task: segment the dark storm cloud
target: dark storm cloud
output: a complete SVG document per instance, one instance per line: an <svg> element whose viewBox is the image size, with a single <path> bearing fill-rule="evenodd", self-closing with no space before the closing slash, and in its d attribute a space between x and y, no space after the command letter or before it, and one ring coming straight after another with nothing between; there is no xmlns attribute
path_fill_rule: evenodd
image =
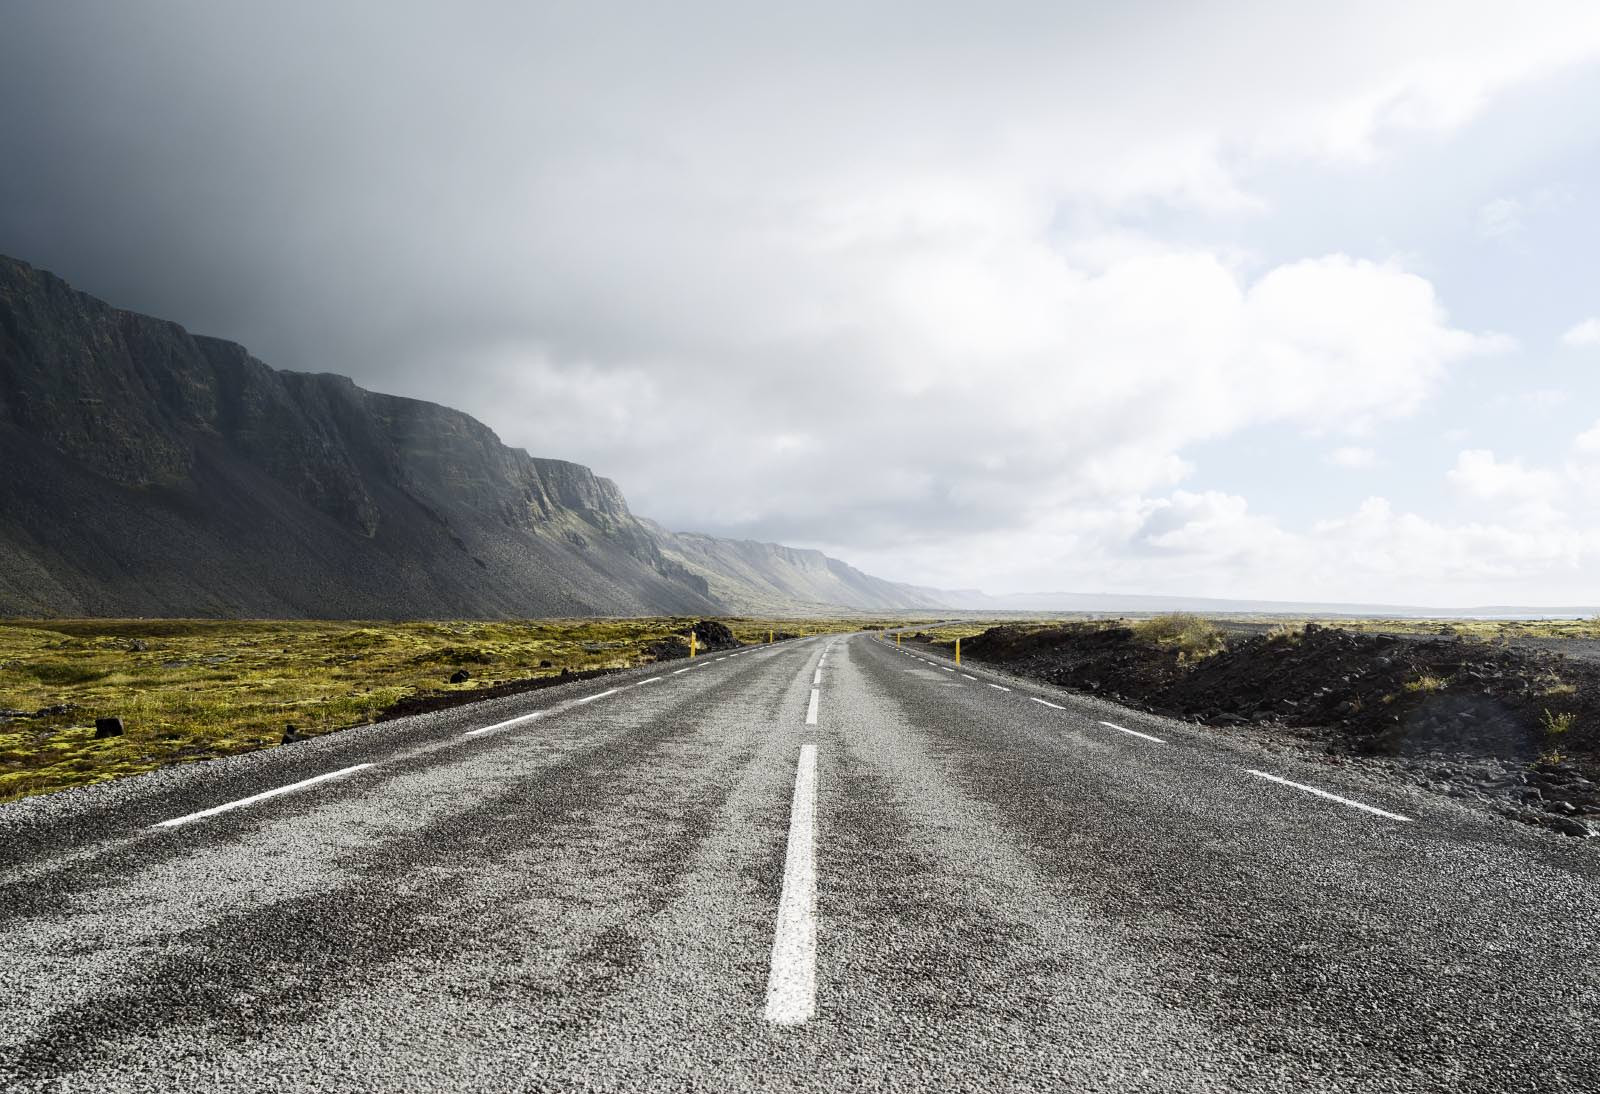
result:
<svg viewBox="0 0 1600 1094"><path fill-rule="evenodd" d="M1535 71L1585 37L1506 33L1490 4L1473 17L1376 4L1284 21L1279 4L680 4L67 2L7 3L0 48L0 247L111 301L243 343L274 367L343 372L366 386L457 405L536 453L583 461L618 480L637 509L676 527L812 543L891 564L890 576L963 584L1060 586L1058 560L1115 554L1187 471L1181 450L1254 423L1371 419L1415 407L1444 364L1478 345L1445 323L1427 282L1337 255L1270 276L1242 272L1234 256L1139 236L1117 218L1161 208L1233 217L1262 207L1241 181L1240 151L1358 163L1401 101L1405 120L1465 117L1492 84L1474 74ZM1294 341L1307 299L1338 313L1337 331ZM1418 42L1430 42L1436 79L1413 88L1406 73ZM1366 390L1343 381L1372 360L1389 369ZM1292 390L1281 381L1284 354L1296 355Z"/></svg>

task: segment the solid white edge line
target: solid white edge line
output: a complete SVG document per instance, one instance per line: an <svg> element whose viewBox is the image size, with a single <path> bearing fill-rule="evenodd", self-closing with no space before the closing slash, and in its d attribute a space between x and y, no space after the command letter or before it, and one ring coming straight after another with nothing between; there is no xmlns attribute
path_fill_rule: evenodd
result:
<svg viewBox="0 0 1600 1094"><path fill-rule="evenodd" d="M502 729L537 719L543 715L544 711L539 711L506 720L483 727L467 731L462 735L469 737Z"/></svg>
<svg viewBox="0 0 1600 1094"><path fill-rule="evenodd" d="M1285 779L1256 769L1246 769L1249 774L1280 784L1298 789L1317 796L1390 819L1403 822L1411 822L1412 818L1397 814L1325 791L1319 788Z"/></svg>
<svg viewBox="0 0 1600 1094"><path fill-rule="evenodd" d="M1039 697L1029 696L1030 700L1053 709L1060 710L1066 709L1059 705L1050 702Z"/></svg>
<svg viewBox="0 0 1600 1094"><path fill-rule="evenodd" d="M806 725L816 725L818 721L819 690L815 687L811 689L808 709L805 721Z"/></svg>
<svg viewBox="0 0 1600 1094"><path fill-rule="evenodd" d="M1012 689L993 683L987 683L992 688L1005 692L1010 692Z"/></svg>
<svg viewBox="0 0 1600 1094"><path fill-rule="evenodd" d="M617 693L618 689L613 688L594 695L588 696L575 700L575 704L582 704L594 701Z"/></svg>
<svg viewBox="0 0 1600 1094"><path fill-rule="evenodd" d="M1132 730L1117 724L1101 720L1099 724L1126 734L1140 738L1155 743L1166 743L1164 740L1148 734Z"/></svg>
<svg viewBox="0 0 1600 1094"><path fill-rule="evenodd" d="M765 1021L780 1025L801 1025L815 1014L816 966L816 886L814 841L815 825L816 745L803 744L798 761L787 848L784 878L776 920L765 1006Z"/></svg>
<svg viewBox="0 0 1600 1094"><path fill-rule="evenodd" d="M317 776L197 812L157 823L155 827L169 828L178 826L272 798L374 766L372 763L362 763Z"/></svg>

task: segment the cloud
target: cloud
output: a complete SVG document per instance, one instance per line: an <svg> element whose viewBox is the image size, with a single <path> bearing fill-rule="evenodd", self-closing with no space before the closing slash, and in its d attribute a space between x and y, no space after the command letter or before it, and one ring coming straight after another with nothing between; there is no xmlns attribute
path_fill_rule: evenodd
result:
<svg viewBox="0 0 1600 1094"><path fill-rule="evenodd" d="M1266 515L1199 481L1198 446L1269 426L1312 436L1300 475L1318 472L1319 455L1419 412L1465 361L1512 348L1510 340L1448 313L1422 262L1394 260L1359 237L1264 258L1234 240L1227 226L1324 215L1280 206L1266 180L1286 172L1330 170L1337 179L1468 124L1497 95L1600 55L1600 7L1576 2L1512 20L1497 3L1355 4L1287 10L1271 2L1196 7L1018 5L991 19L939 1L907 13L871 5L536 5L396 6L386 3L120 6L63 0L10 12L0 46L0 245L114 301L242 341L275 366L345 372L369 386L458 405L533 452L583 461L618 480L636 509L678 527L819 544L896 577L1034 589L1115 578L1131 584L1278 582L1264 549L1301 551Z"/></svg>
<svg viewBox="0 0 1600 1094"><path fill-rule="evenodd" d="M1500 461L1491 450L1479 449L1459 452L1456 464L1446 475L1450 483L1466 494L1478 500L1516 504L1548 504L1559 496L1561 485L1559 476L1551 470L1525 468L1518 460Z"/></svg>
<svg viewBox="0 0 1600 1094"><path fill-rule="evenodd" d="M1480 235L1488 240L1517 234L1523 230L1523 207L1521 202L1514 198L1503 197L1492 200L1481 207L1478 213L1478 230Z"/></svg>
<svg viewBox="0 0 1600 1094"><path fill-rule="evenodd" d="M1377 465L1378 459L1376 452L1369 448L1354 446L1344 446L1335 449L1328 454L1327 461L1335 466L1351 469L1369 469Z"/></svg>
<svg viewBox="0 0 1600 1094"><path fill-rule="evenodd" d="M1600 318L1587 318L1568 329L1562 336L1562 342L1566 345L1574 347L1587 347L1600 345Z"/></svg>

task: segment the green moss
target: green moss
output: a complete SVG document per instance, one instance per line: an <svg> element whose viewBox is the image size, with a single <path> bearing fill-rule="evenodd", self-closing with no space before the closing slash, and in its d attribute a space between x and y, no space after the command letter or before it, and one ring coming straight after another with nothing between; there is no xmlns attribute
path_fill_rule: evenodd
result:
<svg viewBox="0 0 1600 1094"><path fill-rule="evenodd" d="M405 696L436 691L468 691L505 681L590 669L626 667L648 660L647 646L691 627L693 618L387 623L340 621L100 620L20 621L0 624L0 709L59 712L0 722L0 801L146 772L166 765L239 753L276 745L287 722L312 735L371 722ZM860 621L731 619L725 621L742 642L765 642L770 630L802 635L856 629ZM127 728L123 737L93 741L94 719L119 715ZM452 687L446 678L461 665L471 666L471 680Z"/></svg>

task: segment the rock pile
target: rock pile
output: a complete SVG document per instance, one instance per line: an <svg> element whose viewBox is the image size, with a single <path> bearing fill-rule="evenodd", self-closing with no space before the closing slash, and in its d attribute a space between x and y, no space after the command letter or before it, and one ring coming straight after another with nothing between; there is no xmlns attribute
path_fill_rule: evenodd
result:
<svg viewBox="0 0 1600 1094"><path fill-rule="evenodd" d="M1018 626L996 628L963 642L963 653L1014 672L1151 710L1217 726L1261 725L1296 729L1298 737L1322 740L1331 752L1389 758L1389 766L1414 782L1456 797L1481 799L1509 815L1574 835L1600 834L1600 667L1543 649L1519 649L1461 638L1420 641L1308 625L1301 631L1233 638L1219 654L1186 663L1175 650L1142 639L1127 627L1074 624L1040 631Z"/></svg>

